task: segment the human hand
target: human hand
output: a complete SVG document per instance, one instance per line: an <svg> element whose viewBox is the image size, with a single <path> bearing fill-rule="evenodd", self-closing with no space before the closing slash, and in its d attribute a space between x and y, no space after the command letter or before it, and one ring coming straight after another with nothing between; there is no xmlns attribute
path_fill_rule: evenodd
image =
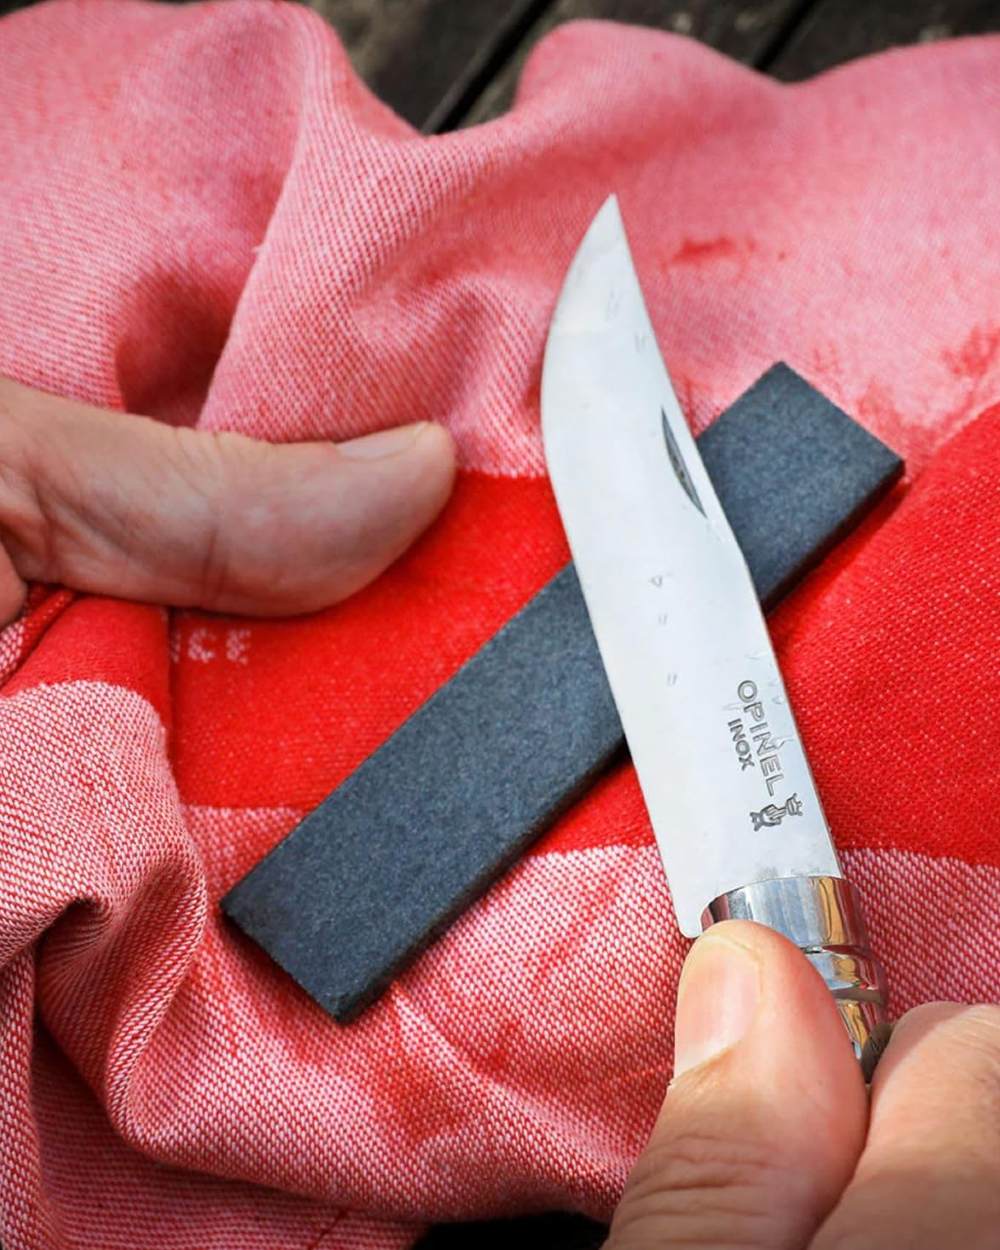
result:
<svg viewBox="0 0 1000 1250"><path fill-rule="evenodd" d="M874 1075L870 1111L863 1081L831 994L803 955L781 936L750 922L730 921L713 927L694 944L679 986L675 1074L649 1144L636 1166L612 1225L607 1250L943 1250L995 1250L1000 1244L1000 1007L933 1004L912 1011L900 1021Z"/></svg>
<svg viewBox="0 0 1000 1250"><path fill-rule="evenodd" d="M253 615L283 615L314 610L344 598L374 578L406 548L437 514L451 491L455 458L448 432L430 423L399 427L336 445L325 441L274 446L233 434L213 434L171 426L62 399L0 379L0 625L10 622L21 609L27 580L61 583L85 591L165 604Z"/></svg>

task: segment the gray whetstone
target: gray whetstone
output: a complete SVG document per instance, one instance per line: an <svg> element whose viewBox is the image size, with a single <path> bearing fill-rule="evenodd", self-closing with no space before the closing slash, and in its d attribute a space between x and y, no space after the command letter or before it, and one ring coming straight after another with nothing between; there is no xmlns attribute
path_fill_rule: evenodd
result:
<svg viewBox="0 0 1000 1250"><path fill-rule="evenodd" d="M402 967L476 897L588 786L623 746L622 732L574 570L570 564L561 572L222 900L223 910L338 1021L347 1022L373 1000ZM699 438L699 450L744 552L764 606L774 603L900 475L902 461L785 365L775 365Z"/></svg>

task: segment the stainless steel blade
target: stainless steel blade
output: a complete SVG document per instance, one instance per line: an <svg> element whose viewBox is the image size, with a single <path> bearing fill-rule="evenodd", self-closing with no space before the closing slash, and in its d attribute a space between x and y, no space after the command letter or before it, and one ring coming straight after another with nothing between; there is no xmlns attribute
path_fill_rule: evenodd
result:
<svg viewBox="0 0 1000 1250"><path fill-rule="evenodd" d="M839 865L750 576L677 402L647 314L616 201L612 196L596 216L570 267L548 337L542 384L542 426L549 471L592 622L665 867L682 932L696 937L709 904L731 891L780 877L840 877Z"/></svg>

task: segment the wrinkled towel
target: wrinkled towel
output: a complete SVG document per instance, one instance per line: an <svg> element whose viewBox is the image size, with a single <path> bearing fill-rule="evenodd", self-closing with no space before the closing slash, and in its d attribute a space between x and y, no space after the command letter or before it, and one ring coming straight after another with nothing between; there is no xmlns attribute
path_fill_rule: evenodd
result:
<svg viewBox="0 0 1000 1250"><path fill-rule="evenodd" d="M461 133L422 138L368 93L330 28L299 6L235 2L212 6L56 3L0 21L0 373L91 402L275 440L348 437L413 418L442 419L457 435L463 469L453 502L432 532L373 587L335 609L280 623L221 618L36 588L23 618L0 635L0 1239L7 1250L80 1247L173 1250L410 1246L427 1220L563 1207L606 1218L649 1128L670 1074L672 996L684 950L631 767L611 773L354 1025L339 1028L218 915L217 899L471 654L568 558L539 447L538 386L543 340L562 275L588 220L611 189L619 193L654 323L689 420L698 431L776 359L784 359L909 459L908 481L771 620L791 694L847 870L862 889L899 1012L931 996L1000 999L1000 927L983 901L1000 893L995 742L1000 409L1000 201L1000 40L973 40L891 53L789 88L678 37L596 23L559 28L532 55L511 115Z"/></svg>

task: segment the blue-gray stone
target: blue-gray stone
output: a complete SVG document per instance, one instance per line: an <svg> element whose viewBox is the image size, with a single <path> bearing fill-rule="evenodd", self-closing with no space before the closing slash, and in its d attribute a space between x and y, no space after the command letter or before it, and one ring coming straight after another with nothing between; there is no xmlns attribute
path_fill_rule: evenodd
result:
<svg viewBox="0 0 1000 1250"><path fill-rule="evenodd" d="M574 570L568 565L222 900L224 912L338 1021L347 1022L372 1001L395 975L500 874L624 749L622 731ZM903 462L788 367L779 363L734 403L698 440L702 457L747 559L761 602L768 607L805 574L899 476Z"/></svg>

